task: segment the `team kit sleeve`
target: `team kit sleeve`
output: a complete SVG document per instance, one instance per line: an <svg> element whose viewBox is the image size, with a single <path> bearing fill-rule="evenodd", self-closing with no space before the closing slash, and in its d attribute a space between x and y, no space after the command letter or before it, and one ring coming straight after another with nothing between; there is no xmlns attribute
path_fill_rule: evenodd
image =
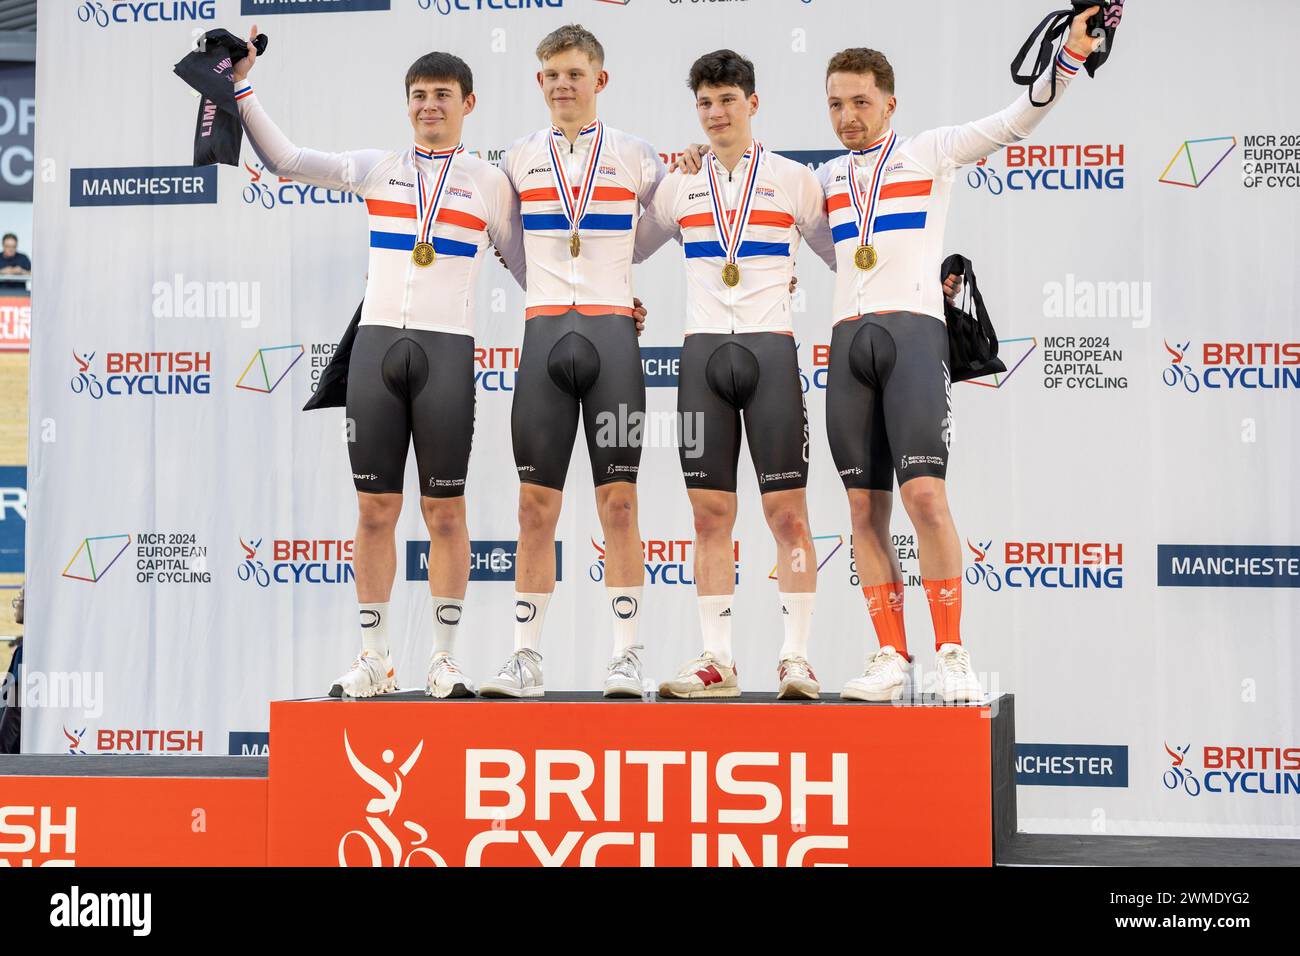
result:
<svg viewBox="0 0 1300 956"><path fill-rule="evenodd" d="M1007 107L989 116L964 124L933 129L917 135L908 145L911 150L919 154L918 158L928 160L936 172L955 169L961 166L977 162L1005 146L1027 138L1060 100L1062 94L1076 77L1087 56L1078 55L1063 46L1054 63L1053 70L1044 72L1032 86ZM1056 96L1046 106L1034 106L1031 100L1043 101L1049 93L1053 72L1056 76Z"/></svg>
<svg viewBox="0 0 1300 956"><path fill-rule="evenodd" d="M803 166L797 170L793 190L794 217L796 225L803 240L832 271L836 271L836 252L826 207L826 201L822 183L814 172ZM822 164L824 168L831 164Z"/></svg>
<svg viewBox="0 0 1300 956"><path fill-rule="evenodd" d="M518 195L505 172L495 167L491 167L490 190L487 201L491 214L487 228L488 236L501 256L507 268L521 288L526 289L526 261Z"/></svg>
<svg viewBox="0 0 1300 956"><path fill-rule="evenodd" d="M637 225L633 257L633 263L639 263L648 258L671 238L680 241L680 229L675 208L679 185L684 177L682 173L673 173L659 183L650 202L646 207Z"/></svg>
<svg viewBox="0 0 1300 956"><path fill-rule="evenodd" d="M246 81L237 85L235 93L243 126L256 154L271 173L297 181L326 188L347 191L364 197L367 177L388 154L384 151L372 149L331 153L296 146L278 127L263 108L251 85Z"/></svg>

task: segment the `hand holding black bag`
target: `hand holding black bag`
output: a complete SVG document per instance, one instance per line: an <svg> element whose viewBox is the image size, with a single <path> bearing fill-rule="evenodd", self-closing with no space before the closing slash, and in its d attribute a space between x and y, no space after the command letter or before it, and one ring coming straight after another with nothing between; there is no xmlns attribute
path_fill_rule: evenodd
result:
<svg viewBox="0 0 1300 956"><path fill-rule="evenodd" d="M960 307L945 298L945 319L950 343L950 382L957 382L1008 371L1005 365L998 357L999 344L996 332L989 318L970 260L957 253L946 258L941 266L940 279L945 282L949 275L962 276L962 303ZM976 311L973 317L967 309L972 302Z"/></svg>
<svg viewBox="0 0 1300 956"><path fill-rule="evenodd" d="M174 66L174 72L201 95L195 131L193 165L200 166L217 164L238 165L243 132L234 95L233 66L247 56L248 41L224 29L207 31L193 50ZM259 57L265 50L268 42L267 34L259 34L253 43Z"/></svg>
<svg viewBox="0 0 1300 956"><path fill-rule="evenodd" d="M1056 75L1053 64L1073 19L1093 7L1101 7L1100 11L1088 20L1089 34L1093 37L1102 37L1102 42L1083 64L1090 78L1105 63L1113 47L1115 36L1121 20L1125 0L1071 0L1073 8L1049 13L1031 33L1012 60L1011 67L1012 80L1018 85L1031 86L1046 71L1052 69L1049 95L1042 103L1034 101L1030 91L1030 101L1035 106L1045 106L1053 100L1056 92ZM1024 62L1035 40L1041 34L1038 53L1033 67L1029 73L1021 73Z"/></svg>

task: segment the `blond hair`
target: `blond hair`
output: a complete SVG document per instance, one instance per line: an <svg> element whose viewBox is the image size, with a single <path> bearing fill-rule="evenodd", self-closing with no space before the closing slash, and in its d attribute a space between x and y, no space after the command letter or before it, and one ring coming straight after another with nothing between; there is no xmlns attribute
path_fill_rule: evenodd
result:
<svg viewBox="0 0 1300 956"><path fill-rule="evenodd" d="M603 47L594 35L579 24L567 24L556 29L541 40L536 49L536 54L539 60L544 61L567 50L576 49L586 54L596 67L603 67L605 55Z"/></svg>

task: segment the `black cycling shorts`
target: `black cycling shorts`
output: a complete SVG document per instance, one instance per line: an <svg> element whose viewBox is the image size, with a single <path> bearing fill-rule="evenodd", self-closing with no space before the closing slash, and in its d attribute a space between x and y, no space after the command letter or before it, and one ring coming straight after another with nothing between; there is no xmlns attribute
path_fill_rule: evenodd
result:
<svg viewBox="0 0 1300 956"><path fill-rule="evenodd" d="M577 429L580 406L595 486L615 481L635 482L639 469L646 402L644 378L634 319L623 315L588 316L573 310L557 316L538 315L526 320L524 340L515 382L511 421L514 456L520 481L563 490Z"/></svg>
<svg viewBox="0 0 1300 956"><path fill-rule="evenodd" d="M865 315L839 322L832 333L826 396L826 424L833 459L846 488L892 490L895 473L900 485L912 478L923 476L945 478L952 426L949 344L945 324L935 317L909 312L890 312Z"/></svg>
<svg viewBox="0 0 1300 956"><path fill-rule="evenodd" d="M678 377L679 458L687 487L735 492L743 413L745 433L761 493L806 488L808 471L808 424L793 336L772 331L730 334L694 333L687 336L682 351Z"/></svg>
<svg viewBox="0 0 1300 956"><path fill-rule="evenodd" d="M422 496L443 498L463 495L471 446L475 411L474 340L469 335L371 325L359 326L349 362L346 407L352 430L349 452L355 487L361 493L402 493L407 448L413 439Z"/></svg>

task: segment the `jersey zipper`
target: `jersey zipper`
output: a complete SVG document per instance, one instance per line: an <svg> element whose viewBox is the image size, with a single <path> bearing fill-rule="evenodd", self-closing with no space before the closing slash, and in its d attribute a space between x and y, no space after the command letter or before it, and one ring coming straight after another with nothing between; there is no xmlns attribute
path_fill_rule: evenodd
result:
<svg viewBox="0 0 1300 956"><path fill-rule="evenodd" d="M570 262L571 292L572 304L576 309L577 301L577 297L576 293L578 280L577 269L577 258L570 255ZM575 153L575 142L570 142L570 156L571 160ZM577 231L579 223L575 220L572 224L573 231ZM573 165L570 160L568 173L572 173ZM565 208L563 202L561 208Z"/></svg>

